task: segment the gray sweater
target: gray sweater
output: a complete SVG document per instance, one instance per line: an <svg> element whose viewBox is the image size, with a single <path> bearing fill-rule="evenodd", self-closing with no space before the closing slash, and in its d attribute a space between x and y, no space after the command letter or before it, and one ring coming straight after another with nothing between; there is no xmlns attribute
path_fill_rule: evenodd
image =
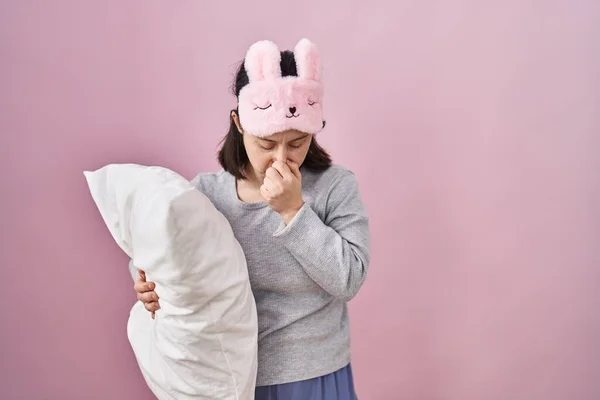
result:
<svg viewBox="0 0 600 400"><path fill-rule="evenodd" d="M369 262L369 247L370 235L367 217L354 174L341 166L334 165L323 173L313 173L302 168L302 193L305 204L289 225L285 225L280 216L265 203L243 203L237 196L235 178L227 172L203 173L193 179L192 183L212 201L215 206L228 220L246 256L251 284L258 310L258 386L277 384L308 379L330 373L347 365L350 360L350 331L346 302L355 296L365 279Z"/></svg>

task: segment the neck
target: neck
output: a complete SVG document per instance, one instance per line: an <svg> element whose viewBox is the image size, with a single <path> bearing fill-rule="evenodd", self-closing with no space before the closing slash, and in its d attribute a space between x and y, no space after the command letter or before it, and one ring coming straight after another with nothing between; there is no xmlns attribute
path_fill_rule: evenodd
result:
<svg viewBox="0 0 600 400"><path fill-rule="evenodd" d="M242 181L244 186L255 189L259 190L263 182L262 181L256 174L256 172L252 169L252 170L247 172L246 175L246 179Z"/></svg>
<svg viewBox="0 0 600 400"><path fill-rule="evenodd" d="M259 183L257 180L248 178L244 180L238 179L236 182L236 189L238 197L241 201L250 203L261 202L265 201L260 192L260 187L262 183Z"/></svg>

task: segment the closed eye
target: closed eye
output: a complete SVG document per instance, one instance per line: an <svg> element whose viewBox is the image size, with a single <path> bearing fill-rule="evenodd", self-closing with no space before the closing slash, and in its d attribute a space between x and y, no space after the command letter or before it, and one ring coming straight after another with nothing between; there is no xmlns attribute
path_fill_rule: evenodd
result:
<svg viewBox="0 0 600 400"><path fill-rule="evenodd" d="M269 104L268 106L264 107L257 106L253 109L255 110L258 109L265 110L271 107L273 105Z"/></svg>
<svg viewBox="0 0 600 400"><path fill-rule="evenodd" d="M313 102L309 100L308 103L309 106L312 106L317 103L315 102Z"/></svg>

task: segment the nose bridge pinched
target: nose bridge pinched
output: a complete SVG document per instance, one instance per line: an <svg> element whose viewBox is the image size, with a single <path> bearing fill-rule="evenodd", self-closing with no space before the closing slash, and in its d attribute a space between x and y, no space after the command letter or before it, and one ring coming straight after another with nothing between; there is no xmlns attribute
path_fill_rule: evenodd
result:
<svg viewBox="0 0 600 400"><path fill-rule="evenodd" d="M276 151L274 155L274 161L277 161L286 162L287 158L287 146L284 144L279 144Z"/></svg>

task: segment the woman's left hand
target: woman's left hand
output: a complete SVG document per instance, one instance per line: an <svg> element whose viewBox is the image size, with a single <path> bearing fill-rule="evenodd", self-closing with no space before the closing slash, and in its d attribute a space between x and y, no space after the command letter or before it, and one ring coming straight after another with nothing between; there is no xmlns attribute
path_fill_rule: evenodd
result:
<svg viewBox="0 0 600 400"><path fill-rule="evenodd" d="M263 183L260 189L261 194L272 209L280 214L286 224L289 224L303 205L301 175L299 169L299 165L291 161L287 163L276 161L272 166L267 169Z"/></svg>

